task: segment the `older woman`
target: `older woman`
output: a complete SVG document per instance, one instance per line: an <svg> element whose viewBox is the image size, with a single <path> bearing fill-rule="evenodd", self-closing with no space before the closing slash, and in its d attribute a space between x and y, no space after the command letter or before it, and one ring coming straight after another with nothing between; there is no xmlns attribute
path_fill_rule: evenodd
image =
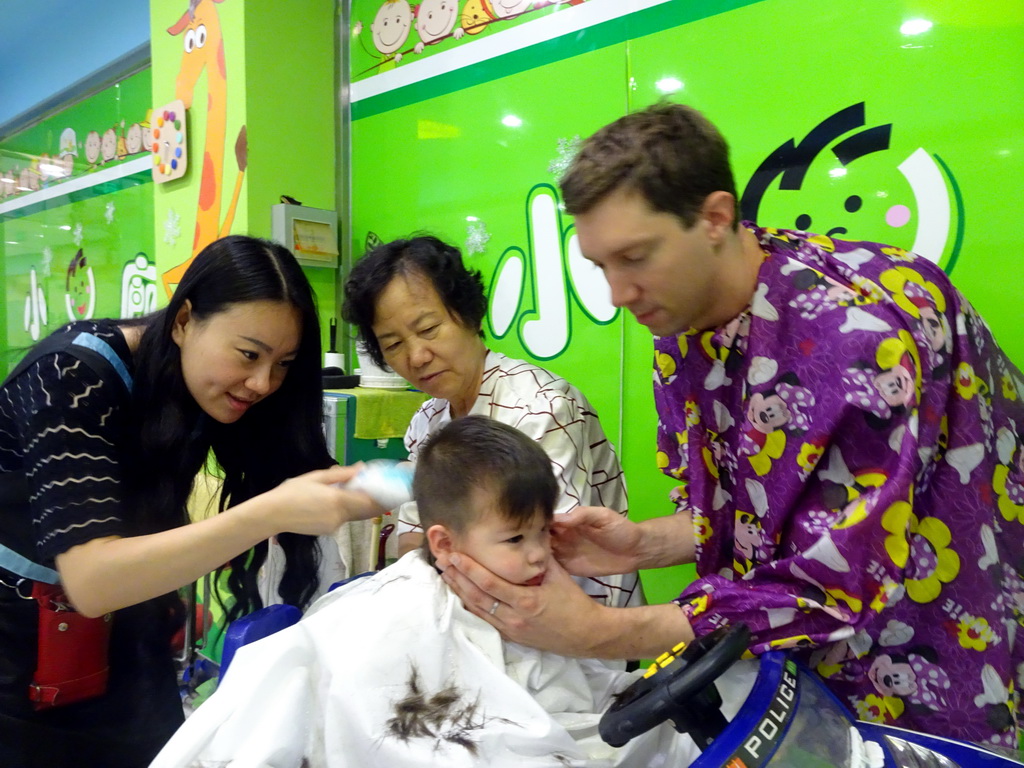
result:
<svg viewBox="0 0 1024 768"><path fill-rule="evenodd" d="M622 469L592 407L581 392L565 380L537 366L489 350L483 341L482 324L487 305L480 273L465 268L458 250L434 237L421 237L398 240L376 247L353 267L345 287L344 319L357 327L362 345L376 365L387 366L432 397L415 414L404 438L411 459L415 462L420 444L451 420L471 414L487 416L515 427L540 443L552 461L560 492L555 513L564 513L578 506L604 506L627 514L627 497ZM643 602L636 575L577 579L588 594L610 605L623 606ZM407 504L399 510L400 547L410 549L422 541L416 504Z"/></svg>

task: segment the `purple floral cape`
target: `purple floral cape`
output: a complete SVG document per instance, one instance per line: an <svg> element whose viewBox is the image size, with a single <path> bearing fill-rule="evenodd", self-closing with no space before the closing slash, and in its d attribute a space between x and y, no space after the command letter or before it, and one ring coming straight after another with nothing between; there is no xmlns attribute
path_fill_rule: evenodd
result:
<svg viewBox="0 0 1024 768"><path fill-rule="evenodd" d="M789 231L752 228L766 253L751 306L722 328L655 339L654 393L659 416L658 463L681 484L672 493L678 508L693 514L698 578L678 599L699 637L724 623L746 621L754 635L751 651L792 648L859 717L971 741L1017 746L1017 691L1024 680L1024 641L1014 644L1024 620L1024 378L1000 350L985 323L937 266L898 248Z"/></svg>

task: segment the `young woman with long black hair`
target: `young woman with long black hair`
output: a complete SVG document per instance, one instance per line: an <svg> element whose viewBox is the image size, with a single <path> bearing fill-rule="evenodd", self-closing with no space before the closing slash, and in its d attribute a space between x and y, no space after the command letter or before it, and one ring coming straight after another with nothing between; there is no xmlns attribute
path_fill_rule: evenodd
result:
<svg viewBox="0 0 1024 768"><path fill-rule="evenodd" d="M318 591L319 537L350 520L368 518L382 512L364 493L339 488L356 470L336 466L326 448L321 425L320 340L313 290L293 255L280 245L250 237L228 236L203 249L184 276L167 308L140 319L82 321L61 328L27 355L0 389L0 765L57 768L64 765L145 766L183 719L170 650L170 637L182 617L176 590L230 561L228 583L234 600L228 618L239 616L260 606L256 575L275 536L288 557L286 570L278 586L281 600L304 608ZM61 705L75 686L47 687L51 634L62 640L61 618L110 617L109 679L77 701ZM223 474L220 514L190 525L186 505L194 479L211 455ZM59 617L56 630L43 628L40 601L32 598L32 588L56 580L70 610Z"/></svg>

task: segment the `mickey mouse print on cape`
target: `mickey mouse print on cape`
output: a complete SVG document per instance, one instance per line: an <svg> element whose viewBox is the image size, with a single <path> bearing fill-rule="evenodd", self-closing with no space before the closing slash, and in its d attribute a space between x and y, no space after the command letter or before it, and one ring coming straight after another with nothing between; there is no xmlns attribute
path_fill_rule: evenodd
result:
<svg viewBox="0 0 1024 768"><path fill-rule="evenodd" d="M699 637L726 622L745 621L754 631L753 651L791 647L859 717L975 742L1017 747L1017 692L1024 681L1024 637L1014 645L1024 618L1024 378L1002 353L987 326L937 266L895 247L751 226L765 254L753 300L742 314L721 328L655 339L655 398L659 414L659 467L681 482L672 495L678 508L693 515L698 577L678 599Z"/></svg>

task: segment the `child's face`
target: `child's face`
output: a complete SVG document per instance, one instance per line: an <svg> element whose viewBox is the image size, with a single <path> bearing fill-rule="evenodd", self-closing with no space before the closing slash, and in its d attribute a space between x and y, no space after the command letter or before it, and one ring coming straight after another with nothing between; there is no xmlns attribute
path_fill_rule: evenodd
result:
<svg viewBox="0 0 1024 768"><path fill-rule="evenodd" d="M491 495L480 493L482 503L477 504L478 515L463 534L452 534L454 550L468 555L498 576L514 584L535 586L540 584L549 566L551 556L550 527L543 513L539 512L527 523L518 525L507 520L497 508Z"/></svg>

